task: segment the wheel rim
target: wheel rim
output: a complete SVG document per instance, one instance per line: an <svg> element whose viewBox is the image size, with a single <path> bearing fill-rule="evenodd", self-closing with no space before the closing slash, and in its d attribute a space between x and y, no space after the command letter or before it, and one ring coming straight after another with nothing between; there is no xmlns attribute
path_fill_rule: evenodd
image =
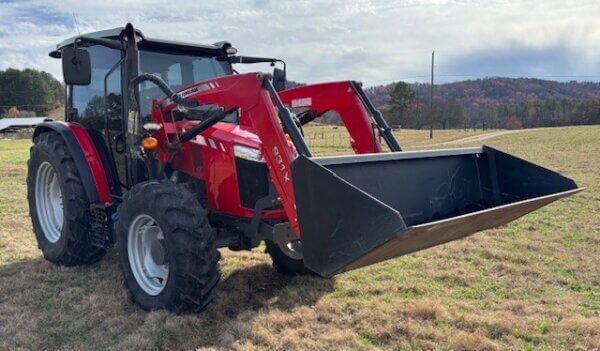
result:
<svg viewBox="0 0 600 351"><path fill-rule="evenodd" d="M37 171L35 185L35 194L37 215L42 230L46 239L52 243L56 243L60 238L64 220L64 215L62 195L58 178L53 166L48 162L43 162L39 167Z"/></svg>
<svg viewBox="0 0 600 351"><path fill-rule="evenodd" d="M301 241L297 240L296 240L285 243L278 243L278 245L282 252L287 256L292 259L297 260L302 260L303 258L302 247Z"/></svg>
<svg viewBox="0 0 600 351"><path fill-rule="evenodd" d="M161 264L157 260L156 254L152 252L153 244L156 248L158 245L163 246L164 235L158 223L150 216L145 214L141 214L134 219L129 227L127 240L129 261L132 272L139 286L148 294L154 296L160 294L166 285L169 273L169 269L168 262Z"/></svg>

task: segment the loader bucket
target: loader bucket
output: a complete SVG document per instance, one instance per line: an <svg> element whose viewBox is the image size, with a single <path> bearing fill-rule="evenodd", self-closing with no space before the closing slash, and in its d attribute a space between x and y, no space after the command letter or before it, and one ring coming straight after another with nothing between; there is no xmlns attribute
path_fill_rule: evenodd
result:
<svg viewBox="0 0 600 351"><path fill-rule="evenodd" d="M329 276L386 260L464 237L480 231L507 223L556 200L573 194L581 190L574 181L552 171L489 147L472 148L326 157L297 157L292 166L296 206L306 267L323 276Z"/></svg>

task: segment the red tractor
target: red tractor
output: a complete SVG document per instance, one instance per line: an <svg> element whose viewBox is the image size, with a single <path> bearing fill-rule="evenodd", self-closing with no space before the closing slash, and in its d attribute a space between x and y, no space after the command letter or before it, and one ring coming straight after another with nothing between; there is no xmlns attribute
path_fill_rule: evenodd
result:
<svg viewBox="0 0 600 351"><path fill-rule="evenodd" d="M411 152L403 151L382 117L356 82L346 81L285 88L285 64L279 59L239 56L228 41L206 46L147 38L128 23L127 27L82 35L62 42L49 56L62 59L66 98L66 122L46 122L35 128L27 178L29 207L35 235L46 260L67 266L97 262L115 243L125 283L135 302L144 309L166 309L180 313L201 310L211 301L213 289L219 280L217 247L248 251L264 243L276 269L285 274L311 273L326 277L457 239L510 221L551 202L580 190L571 179L489 147ZM348 130L353 156L314 157L304 141L302 126L329 111L335 111ZM284 64L272 74L253 73L237 74L232 65L258 63Z"/></svg>

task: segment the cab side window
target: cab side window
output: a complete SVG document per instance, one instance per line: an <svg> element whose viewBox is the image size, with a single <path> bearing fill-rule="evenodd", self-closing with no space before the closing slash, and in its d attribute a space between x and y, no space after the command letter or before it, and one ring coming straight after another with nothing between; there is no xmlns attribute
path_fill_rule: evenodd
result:
<svg viewBox="0 0 600 351"><path fill-rule="evenodd" d="M107 103L105 109L104 96L104 81L105 77L109 71L120 59L121 55L120 51L96 45L86 48L90 55L92 71L91 82L88 86L73 86L71 95L72 107L76 109L76 114L71 115L70 120L96 130L101 130L105 128L105 111L109 114L109 121L111 116L120 118L122 111L121 79L120 66L110 74L107 80Z"/></svg>
<svg viewBox="0 0 600 351"><path fill-rule="evenodd" d="M166 82L172 89L176 91L194 83L213 78L229 74L229 68L225 62L218 61L214 58L208 57L194 56L160 52L145 50L140 50L140 72L156 75ZM154 84L150 82L143 82L140 87L140 111L143 119L150 117L152 104L151 103L153 99L161 99L165 97L164 93Z"/></svg>

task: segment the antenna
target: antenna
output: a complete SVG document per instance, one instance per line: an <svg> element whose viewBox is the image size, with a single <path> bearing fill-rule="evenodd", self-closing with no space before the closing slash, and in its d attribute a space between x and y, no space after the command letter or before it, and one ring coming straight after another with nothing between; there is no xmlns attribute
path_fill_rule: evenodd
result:
<svg viewBox="0 0 600 351"><path fill-rule="evenodd" d="M78 24L76 17L75 12L72 12L73 17L76 28L78 32L79 37L81 34L79 29Z"/></svg>

